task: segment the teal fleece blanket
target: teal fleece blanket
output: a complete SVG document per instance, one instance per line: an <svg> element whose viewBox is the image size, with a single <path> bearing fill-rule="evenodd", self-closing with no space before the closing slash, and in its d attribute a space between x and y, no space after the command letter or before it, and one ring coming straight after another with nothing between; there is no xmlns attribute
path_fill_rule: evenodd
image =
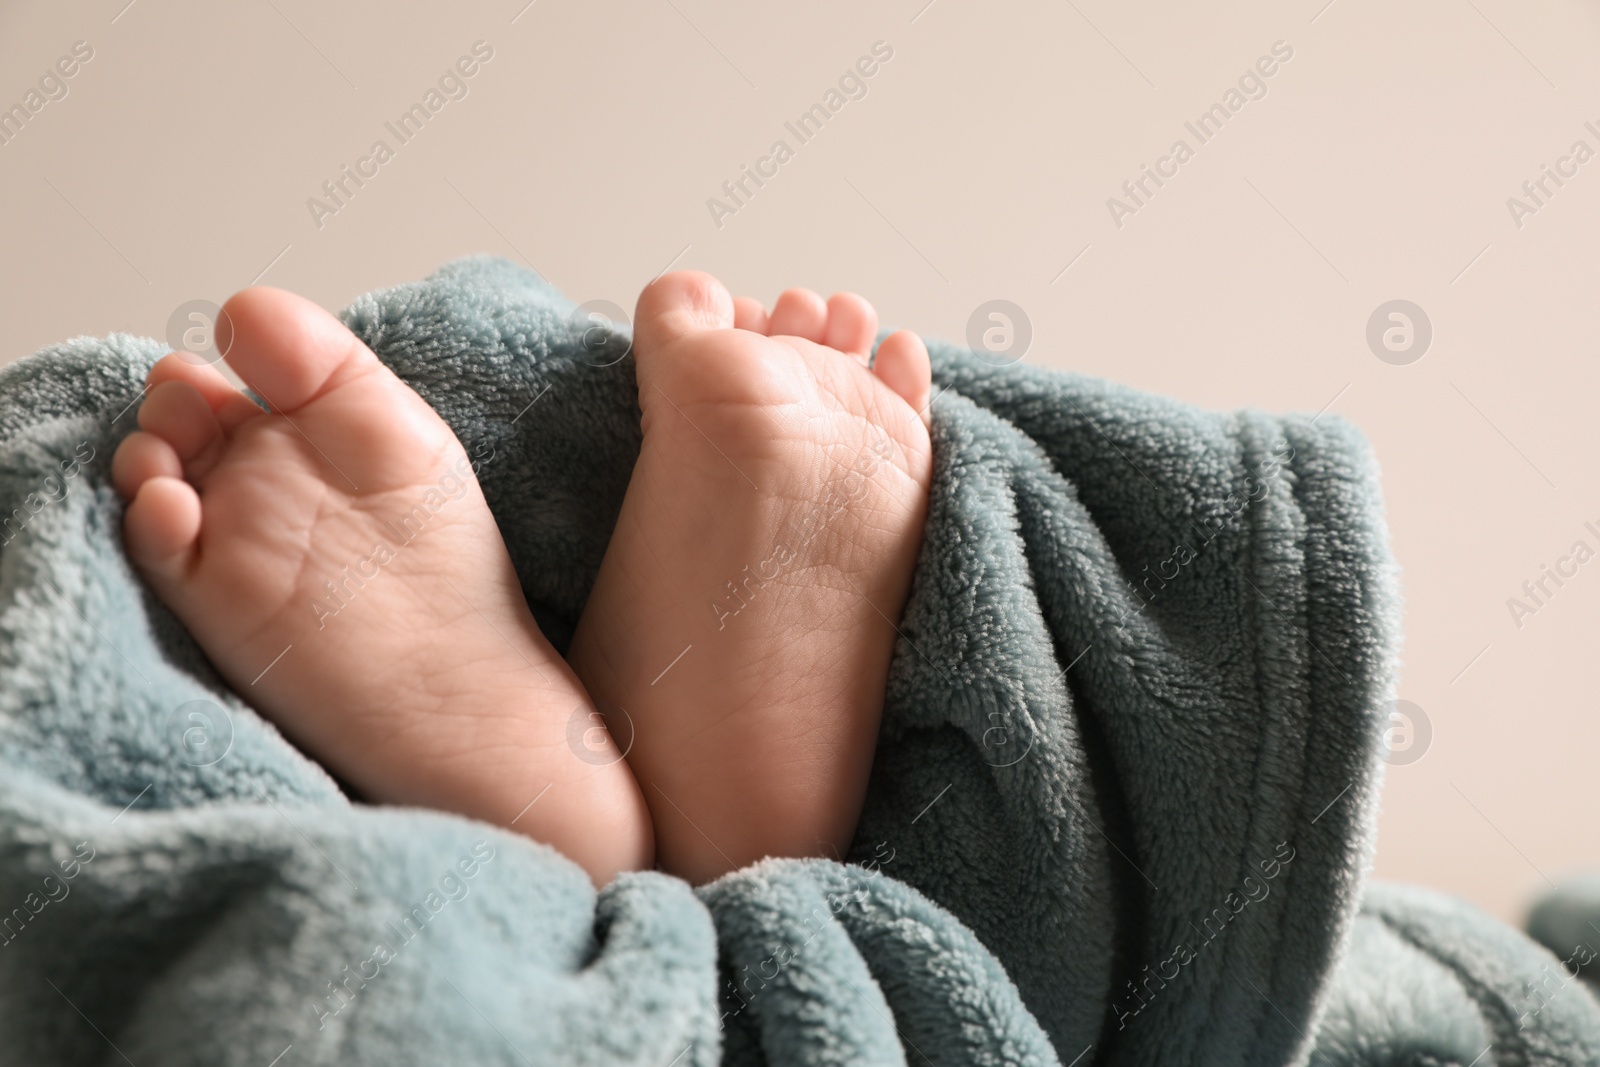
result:
<svg viewBox="0 0 1600 1067"><path fill-rule="evenodd" d="M1363 891L1380 780L1380 735L1395 673L1397 601L1372 462L1360 436L1338 419L1212 413L1083 376L987 363L975 353L935 344L934 475L927 532L892 671L869 797L851 855L835 860L768 860L697 889L656 872L629 874L597 894L581 871L547 846L449 814L362 804L248 707L128 568L107 469L161 344L123 335L61 343L0 373L0 1064L435 1064L877 1064L1600 1064L1600 1004L1578 982L1534 1002L1530 983L1567 960L1456 902L1413 890ZM604 551L640 441L628 337L594 330L555 292L511 263L479 257L353 303L344 320L451 423L482 467L482 483L541 626L564 649Z"/></svg>

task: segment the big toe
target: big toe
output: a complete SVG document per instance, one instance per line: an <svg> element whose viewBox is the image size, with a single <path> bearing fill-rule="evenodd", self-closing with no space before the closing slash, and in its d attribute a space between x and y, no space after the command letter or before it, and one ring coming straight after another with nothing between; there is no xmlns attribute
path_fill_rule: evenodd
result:
<svg viewBox="0 0 1600 1067"><path fill-rule="evenodd" d="M265 286L242 290L228 300L218 318L216 342L229 364L275 411L291 413L377 363L376 357L335 317L308 299L289 292Z"/></svg>
<svg viewBox="0 0 1600 1067"><path fill-rule="evenodd" d="M319 463L332 469L320 471L328 483L366 493L404 484L449 447L454 435L428 405L393 373L343 323L315 303L293 293L265 287L245 289L228 300L219 319L217 343L236 372L278 414L286 416Z"/></svg>
<svg viewBox="0 0 1600 1067"><path fill-rule="evenodd" d="M700 271L678 271L663 275L651 283L641 292L636 309L635 334L636 347L646 350L671 343L681 338L701 331L732 328L736 319L734 300L725 286L713 276Z"/></svg>

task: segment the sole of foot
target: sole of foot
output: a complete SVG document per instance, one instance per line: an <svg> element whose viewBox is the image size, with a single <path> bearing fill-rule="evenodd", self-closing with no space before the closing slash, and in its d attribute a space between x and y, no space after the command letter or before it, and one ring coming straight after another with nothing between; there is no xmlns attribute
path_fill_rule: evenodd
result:
<svg viewBox="0 0 1600 1067"><path fill-rule="evenodd" d="M644 440L615 531L570 649L571 662L606 716L627 721L635 735L628 757L654 817L658 861L664 869L698 883L767 856L842 856L859 817L879 726L888 670L920 543L932 466L926 417L931 377L926 350L917 335L902 331L884 340L871 360L877 313L860 296L788 290L769 313L753 299L734 300L714 277L679 271L656 280L639 297L634 346Z"/></svg>
<svg viewBox="0 0 1600 1067"><path fill-rule="evenodd" d="M232 369L269 407L264 411L214 367L169 354L151 369L135 432L122 442L113 460L113 479L125 500L124 541L135 566L239 694L369 801L440 808L510 827L559 848L603 885L619 871L651 866L653 842L647 807L577 678L541 635L528 609L498 528L480 490L475 471L493 455L469 456L446 423L338 320L313 303L284 291L254 287L231 297L219 318L216 341Z"/></svg>

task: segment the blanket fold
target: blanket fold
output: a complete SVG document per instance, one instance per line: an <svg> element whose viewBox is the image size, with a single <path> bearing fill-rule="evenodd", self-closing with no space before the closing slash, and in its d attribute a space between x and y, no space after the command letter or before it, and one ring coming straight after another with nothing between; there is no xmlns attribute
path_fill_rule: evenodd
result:
<svg viewBox="0 0 1600 1067"><path fill-rule="evenodd" d="M1337 418L1213 413L1081 376L987 363L972 353L933 343L935 468L927 531L897 647L868 801L848 862L771 859L696 890L656 872L626 875L597 895L580 870L544 845L452 815L358 804L220 681L189 636L139 584L122 553L109 464L161 345L121 335L55 345L0 372L0 1034L0 1064L530 1063L741 1064L1368 1064L1481 1063L1600 1063L1600 1005L1580 984L1542 1010L1508 1014L1548 952L1465 907L1392 889L1363 896L1380 777L1379 736L1395 670L1397 599L1371 457L1358 434ZM483 256L353 302L344 321L451 423L471 454L492 456L478 475L540 626L564 650L604 552L641 439L628 337L593 342L592 325L529 271Z"/></svg>

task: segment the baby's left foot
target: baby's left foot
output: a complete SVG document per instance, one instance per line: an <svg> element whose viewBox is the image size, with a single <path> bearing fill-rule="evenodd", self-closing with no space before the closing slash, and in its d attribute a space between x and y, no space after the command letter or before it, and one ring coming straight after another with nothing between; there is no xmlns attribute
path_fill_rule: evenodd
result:
<svg viewBox="0 0 1600 1067"><path fill-rule="evenodd" d="M903 331L885 340L868 369L877 315L861 297L843 293L826 302L804 289L784 292L770 316L753 300L734 301L720 283L705 274L681 272L661 277L640 295L634 345L644 441L616 527L568 658L604 714L627 718L636 738L628 756L652 812L661 867L698 883L767 856L841 855L854 835L874 751L889 665L920 542L931 469L931 446L924 418L931 386L928 354L917 336Z"/></svg>

